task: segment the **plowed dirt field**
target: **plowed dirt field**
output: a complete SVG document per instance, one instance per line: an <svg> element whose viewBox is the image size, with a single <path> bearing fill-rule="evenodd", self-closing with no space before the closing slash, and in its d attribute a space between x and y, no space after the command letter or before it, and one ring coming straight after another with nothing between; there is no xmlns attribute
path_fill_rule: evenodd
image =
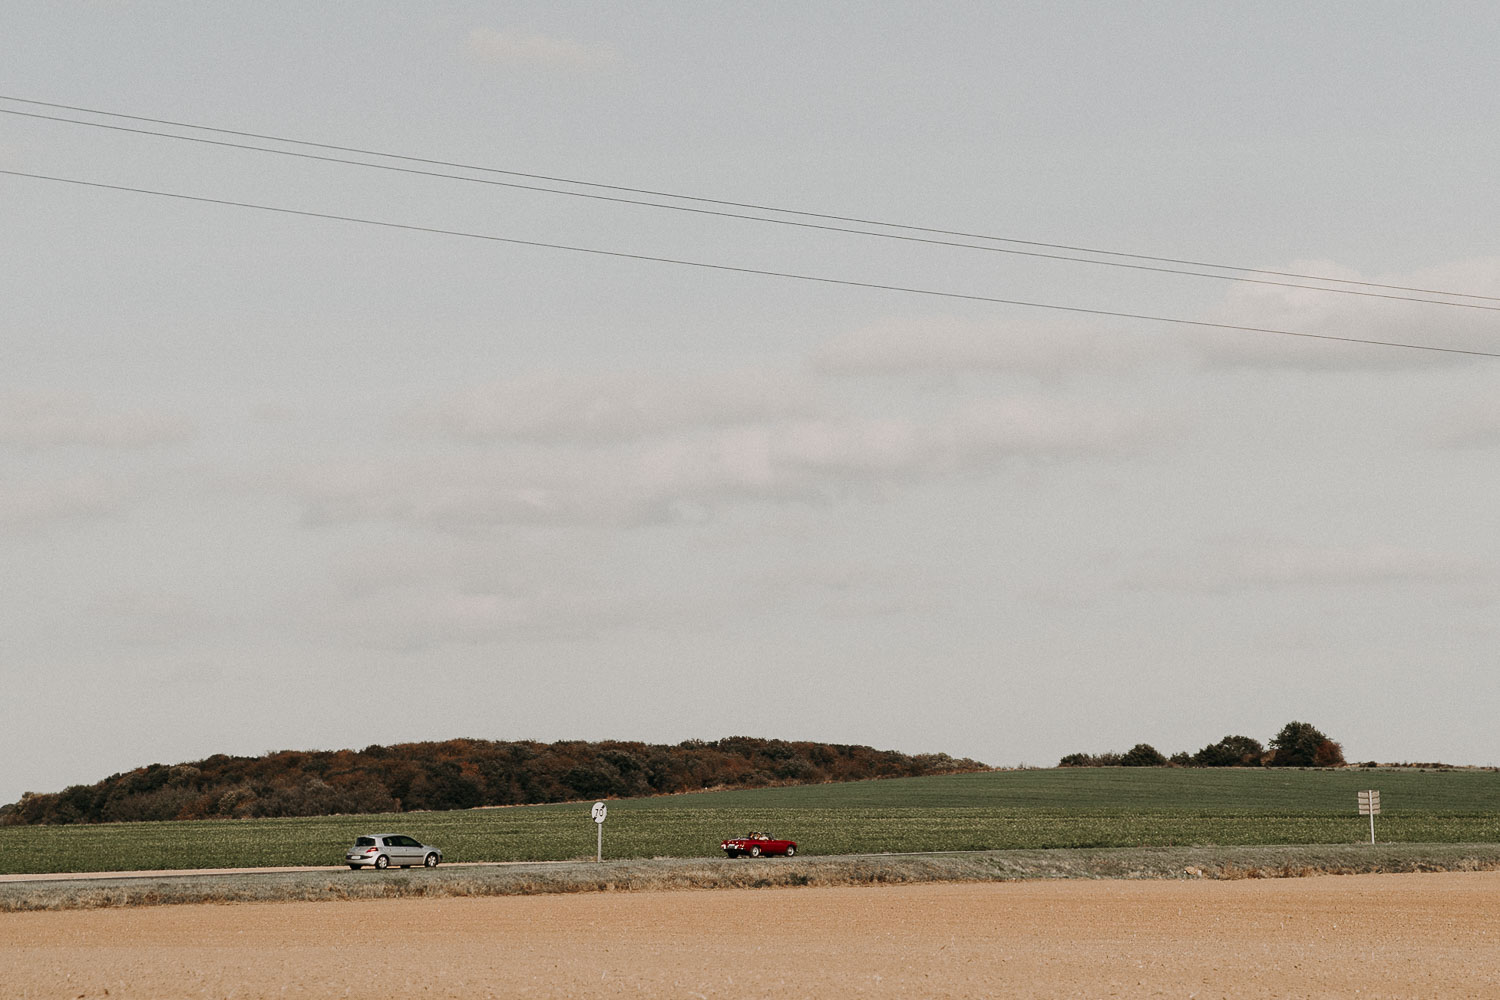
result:
<svg viewBox="0 0 1500 1000"><path fill-rule="evenodd" d="M0 914L0 996L20 998L332 997L385 998L569 997L758 998L908 997L1441 998L1500 998L1500 872L1227 881L1077 881L368 901L185 906Z"/></svg>

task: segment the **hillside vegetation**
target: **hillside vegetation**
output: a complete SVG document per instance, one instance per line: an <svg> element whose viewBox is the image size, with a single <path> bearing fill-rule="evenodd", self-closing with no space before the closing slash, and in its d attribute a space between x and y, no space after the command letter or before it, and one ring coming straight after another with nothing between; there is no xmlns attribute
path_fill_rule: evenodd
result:
<svg viewBox="0 0 1500 1000"><path fill-rule="evenodd" d="M293 817L464 809L485 806L551 803L587 799L649 796L717 788L745 788L985 771L986 764L941 754L910 755L858 746L736 737L710 742L694 740L670 746L630 742L501 742L465 739L368 747L359 751L283 751L256 757L216 756L177 765L156 764L115 775L92 785L75 785L55 794L25 794L20 801L0 808L0 825L69 824L109 822Z"/></svg>
<svg viewBox="0 0 1500 1000"><path fill-rule="evenodd" d="M1368 844L1369 822L1356 811L1357 790L1379 788L1385 810L1376 823L1379 844L1500 844L1500 773L1490 770L1141 769L1100 768L979 772L932 777L723 791L611 801L603 836L605 858L719 858L721 838L756 828L799 841L799 858L877 852L1158 848ZM443 848L447 863L483 861L557 861L595 857L597 832L587 801L522 807L378 815L0 827L0 873L338 864L355 836L381 830L401 831Z"/></svg>

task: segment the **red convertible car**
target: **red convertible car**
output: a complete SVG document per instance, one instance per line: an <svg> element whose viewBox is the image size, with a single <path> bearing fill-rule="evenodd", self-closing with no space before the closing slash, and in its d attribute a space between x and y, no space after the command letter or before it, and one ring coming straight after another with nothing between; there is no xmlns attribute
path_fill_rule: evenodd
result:
<svg viewBox="0 0 1500 1000"><path fill-rule="evenodd" d="M794 841L774 838L765 833L752 831L744 837L723 840L721 847L730 859L744 856L757 857L764 855L783 855L789 857L796 855L797 845Z"/></svg>

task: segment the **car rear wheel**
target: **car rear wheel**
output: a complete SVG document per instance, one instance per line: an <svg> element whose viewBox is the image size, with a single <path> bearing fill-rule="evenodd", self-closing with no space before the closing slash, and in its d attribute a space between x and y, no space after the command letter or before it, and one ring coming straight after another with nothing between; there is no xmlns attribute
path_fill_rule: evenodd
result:
<svg viewBox="0 0 1500 1000"><path fill-rule="evenodd" d="M385 869L389 867L389 860L386 856L382 855L375 860L375 867L378 869Z"/></svg>
<svg viewBox="0 0 1500 1000"><path fill-rule="evenodd" d="M424 860L424 866L428 868L433 868L437 866L438 862L438 856L434 853L429 853Z"/></svg>
<svg viewBox="0 0 1500 1000"><path fill-rule="evenodd" d="M796 853L796 849L795 845L789 845L786 849L785 853L787 857L793 857Z"/></svg>
<svg viewBox="0 0 1500 1000"><path fill-rule="evenodd" d="M750 847L749 853L751 857L759 857L761 854L761 848L757 845Z"/></svg>

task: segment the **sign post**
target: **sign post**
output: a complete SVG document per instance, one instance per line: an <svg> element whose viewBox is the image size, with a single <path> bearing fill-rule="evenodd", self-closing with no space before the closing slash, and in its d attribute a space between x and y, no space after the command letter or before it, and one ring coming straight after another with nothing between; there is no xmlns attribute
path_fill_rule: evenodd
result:
<svg viewBox="0 0 1500 1000"><path fill-rule="evenodd" d="M1375 816L1381 812L1380 795L1379 790L1366 790L1357 792L1360 815L1368 815L1370 819L1370 841L1373 846L1375 842Z"/></svg>
<svg viewBox="0 0 1500 1000"><path fill-rule="evenodd" d="M595 803L590 811L597 828L597 844L596 861L602 862L602 830L607 814L607 805L601 801Z"/></svg>

